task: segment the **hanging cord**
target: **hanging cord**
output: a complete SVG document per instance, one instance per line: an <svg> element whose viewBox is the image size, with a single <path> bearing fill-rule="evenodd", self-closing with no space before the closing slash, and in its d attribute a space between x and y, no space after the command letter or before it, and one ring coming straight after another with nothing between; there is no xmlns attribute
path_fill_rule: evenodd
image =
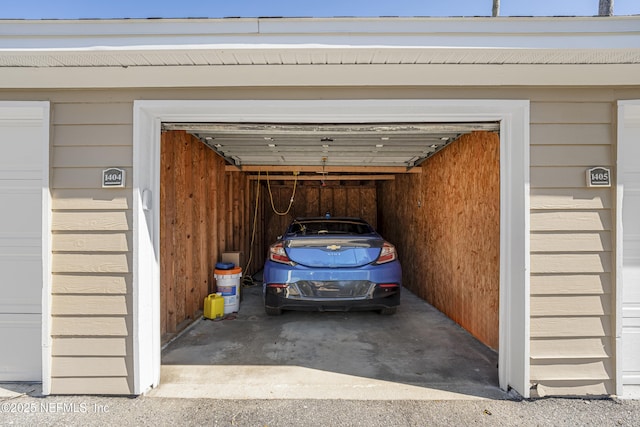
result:
<svg viewBox="0 0 640 427"><path fill-rule="evenodd" d="M322 174L321 183L321 187L325 187L326 186L325 177L326 176L325 169L326 164L327 160L327 157L323 157L322 160Z"/></svg>
<svg viewBox="0 0 640 427"><path fill-rule="evenodd" d="M297 186L297 180L298 175L295 171L293 176L295 176L293 189L288 208L285 212L278 212L275 207L271 187L270 185L269 174L267 170L267 185L269 193L272 209L274 213L280 216L284 216L288 214L293 204Z"/></svg>
<svg viewBox="0 0 640 427"><path fill-rule="evenodd" d="M260 187L260 170L258 173L256 184L256 193L254 214L253 223L253 227L249 249L249 257L244 269L243 286L254 286L255 284L251 275L247 275L248 269L251 264L253 256L254 245L257 226L258 208L259 203Z"/></svg>
<svg viewBox="0 0 640 427"><path fill-rule="evenodd" d="M257 229L257 224L260 190L260 171L258 171L258 175L256 183L256 193L252 233L249 250L249 257L243 272L243 285L247 287L256 285L251 275L247 275L248 269L252 262L256 231ZM268 175L267 171L267 186L268 186L272 209L275 213L282 216L288 214L293 204L294 199L297 186L297 179L298 173L294 172L295 177L293 191L287 211L283 213L278 212L275 208Z"/></svg>

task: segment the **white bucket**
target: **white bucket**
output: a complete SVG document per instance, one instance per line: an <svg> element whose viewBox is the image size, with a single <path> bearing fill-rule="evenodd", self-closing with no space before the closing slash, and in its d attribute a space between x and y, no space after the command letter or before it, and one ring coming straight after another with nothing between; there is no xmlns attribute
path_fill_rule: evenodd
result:
<svg viewBox="0 0 640 427"><path fill-rule="evenodd" d="M224 301L224 314L228 314L233 312L237 312L239 309L240 298L239 291L240 280L242 275L241 270L238 268L233 270L215 270L214 274L216 281L217 292L222 294ZM240 273L236 273L239 269ZM232 272L235 274L228 274Z"/></svg>

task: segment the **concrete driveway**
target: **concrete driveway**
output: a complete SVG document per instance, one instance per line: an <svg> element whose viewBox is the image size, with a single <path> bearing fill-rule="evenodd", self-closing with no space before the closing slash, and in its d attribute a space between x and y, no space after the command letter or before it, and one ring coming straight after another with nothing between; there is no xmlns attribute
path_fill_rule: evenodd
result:
<svg viewBox="0 0 640 427"><path fill-rule="evenodd" d="M337 399L382 400L506 399L513 397L500 390L498 384L497 353L486 347L430 305L404 289L402 303L396 315L384 316L374 312L285 312L282 316L272 317L266 315L262 306L262 289L258 287L244 288L239 313L221 321L199 320L165 348L162 355L161 384L148 395L158 397L237 399Z"/></svg>

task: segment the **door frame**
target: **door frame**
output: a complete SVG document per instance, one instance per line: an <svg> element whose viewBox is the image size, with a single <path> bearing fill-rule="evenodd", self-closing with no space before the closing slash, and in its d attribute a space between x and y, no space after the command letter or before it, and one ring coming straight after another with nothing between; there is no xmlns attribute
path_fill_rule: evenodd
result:
<svg viewBox="0 0 640 427"><path fill-rule="evenodd" d="M640 398L640 386L628 386L626 393L623 381L623 337L622 333L623 325L623 256L624 252L623 237L623 220L622 216L624 189L624 172L621 160L625 157L625 145L627 141L625 137L625 128L631 124L640 125L640 100L625 100L618 101L617 126L616 179L616 190L615 249L615 314L615 365L616 395L625 397Z"/></svg>
<svg viewBox="0 0 640 427"><path fill-rule="evenodd" d="M504 390L512 388L525 398L529 397L530 301L530 274L529 123L530 111L529 100L470 100L384 99L332 100L140 100L134 102L133 134L133 234L133 332L134 354L134 393L141 394L159 384L161 363L160 326L160 247L159 243L160 139L162 122L268 122L275 123L442 122L473 122L496 121L500 123L500 222L499 385Z"/></svg>

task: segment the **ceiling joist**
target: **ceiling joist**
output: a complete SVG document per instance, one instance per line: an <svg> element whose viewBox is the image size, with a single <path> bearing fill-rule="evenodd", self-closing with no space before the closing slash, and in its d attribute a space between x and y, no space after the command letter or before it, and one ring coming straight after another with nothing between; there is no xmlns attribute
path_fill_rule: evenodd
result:
<svg viewBox="0 0 640 427"><path fill-rule="evenodd" d="M224 167L226 172L259 172L263 173L272 172L283 173L287 172L292 173L318 173L316 174L343 173L374 174L392 174L415 173L422 173L421 167L416 167L409 169L405 167L387 166L388 167L366 166L327 166L323 168L316 166L295 166L285 165L281 166L275 165L245 165L241 167L232 165L228 165Z"/></svg>
<svg viewBox="0 0 640 427"><path fill-rule="evenodd" d="M378 123L320 124L290 123L163 123L163 130L183 130L193 133L204 133L224 135L260 135L279 136L297 134L354 134L370 136L384 134L397 134L423 136L427 134L446 134L466 132L477 130L483 130L490 131L497 130L497 124L493 122L481 122L457 123Z"/></svg>
<svg viewBox="0 0 640 427"><path fill-rule="evenodd" d="M379 180L395 180L395 175L391 174L358 175L329 175L327 174L323 175L319 174L315 176L311 175L254 175L249 175L249 179L263 181L269 180L288 181L356 181Z"/></svg>

